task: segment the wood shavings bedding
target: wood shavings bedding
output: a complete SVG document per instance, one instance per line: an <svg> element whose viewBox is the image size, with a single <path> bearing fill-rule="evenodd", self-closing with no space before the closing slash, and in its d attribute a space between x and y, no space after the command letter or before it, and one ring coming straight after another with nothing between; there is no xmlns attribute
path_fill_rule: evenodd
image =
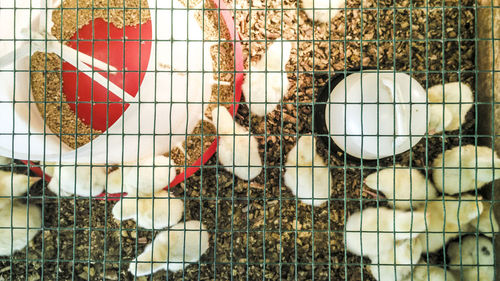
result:
<svg viewBox="0 0 500 281"><path fill-rule="evenodd" d="M318 153L331 161L333 181L333 199L328 207L314 208L299 203L282 183L284 156L294 146L297 135L312 132L312 101L316 92L328 81L328 71L365 66L410 71L425 87L459 80L473 86L475 65L474 32L474 0L461 1L461 9L441 6L456 6L455 1L428 0L422 1L363 0L364 10L360 10L361 0L348 0L347 18L344 11L328 25L312 24L303 11L297 10L297 1L287 0L248 1L236 0L237 7L249 8L253 10L237 11L235 16L237 27L244 41L251 39L260 41L243 42L247 58L251 53L256 59L265 52L266 40L280 37L294 41L291 59L288 64L290 86L282 107L265 118L254 117L249 120L248 108L242 105L236 116L237 122L248 127L258 136L266 170L254 181L250 183L236 179L217 165L213 157L202 170L171 191L181 198L185 198L185 218L202 221L211 232L209 252L201 258L201 265L188 266L185 271L176 273L158 272L151 279L220 280L258 280L262 279L293 280L374 280L364 267L369 261L345 252L343 238L344 221L347 216L366 206L385 205L382 201L378 202L363 190L363 178L377 169L377 164L352 160L340 152L331 152L322 142L318 142ZM26 262L26 252L18 252L12 259L0 263L0 276L39 279L41 274L47 279L106 278L113 280L131 278L127 271L129 265L123 261L132 259L152 240L153 232L136 229L133 223L117 224L102 214L109 213L113 204L106 202L51 197L38 200L45 206L45 231L34 240L28 249L30 261ZM474 143L475 122L473 110L467 117L460 136L457 132L450 132L444 138L433 136L414 147L412 151L377 163L381 168L399 164L425 168L443 149ZM281 3L293 11L284 12L285 17L281 21L281 11L261 10L266 7L281 7ZM428 264L442 263L443 256L429 256ZM42 188L38 186L32 189L32 195L40 196ZM71 262L49 263L44 261L59 259ZM96 262L88 264L89 257Z"/></svg>

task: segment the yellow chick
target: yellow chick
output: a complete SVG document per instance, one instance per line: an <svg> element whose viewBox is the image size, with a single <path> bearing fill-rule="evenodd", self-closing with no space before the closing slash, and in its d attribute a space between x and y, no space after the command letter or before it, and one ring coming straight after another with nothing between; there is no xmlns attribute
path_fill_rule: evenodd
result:
<svg viewBox="0 0 500 281"><path fill-rule="evenodd" d="M372 208L364 209L363 212L358 212L349 216L345 227L346 229L345 238L348 251L360 256L365 256L377 261L380 254L393 250L395 241L414 239L425 230L425 214L421 211L417 211L409 212L381 207L379 208Z"/></svg>
<svg viewBox="0 0 500 281"><path fill-rule="evenodd" d="M480 281L491 281L495 280L495 274L494 247L490 239L484 237L466 236L461 239L461 243L457 242L451 243L448 247L447 254L450 260L448 263L457 276L463 277L462 280L473 281L475 280Z"/></svg>
<svg viewBox="0 0 500 281"><path fill-rule="evenodd" d="M2 208L6 205L10 203L11 196L16 197L20 196L26 193L29 187L36 183L40 178L36 177L30 177L26 175L22 174L18 174L7 171L0 170L0 208Z"/></svg>
<svg viewBox="0 0 500 281"><path fill-rule="evenodd" d="M130 263L129 271L136 276L140 276L149 275L162 269L176 272L183 269L191 263L197 263L202 255L209 249L209 236L204 225L197 221L188 221L179 223L168 230L159 233L151 244L146 247L143 253Z"/></svg>
<svg viewBox="0 0 500 281"><path fill-rule="evenodd" d="M381 253L377 258L371 258L373 263L368 266L368 269L372 275L377 280L386 281L397 280L401 280L410 274L414 266L420 262L422 251L422 246L418 240L408 239L394 242L395 246L392 250Z"/></svg>
<svg viewBox="0 0 500 281"><path fill-rule="evenodd" d="M478 217L483 210L483 203L479 201L475 196L469 195L462 195L461 198L446 196L442 199L436 199L430 202L428 202L426 207L422 208L427 215L427 233L424 233L417 238L421 240L425 252L433 252L440 249L450 240L459 236L459 232L466 232L466 226L474 219Z"/></svg>
<svg viewBox="0 0 500 281"><path fill-rule="evenodd" d="M98 166L80 165L76 166L73 164L49 164L45 169L46 174L52 177L47 187L58 196L67 196L75 194L77 195L86 197L91 196L96 196L102 193L105 188L106 170L104 167Z"/></svg>
<svg viewBox="0 0 500 281"><path fill-rule="evenodd" d="M219 106L212 111L213 121L220 136L218 146L218 156L219 162L223 165L225 170L232 173L242 179L248 181L253 179L261 173L263 165L259 152L258 143L257 139L245 128L234 121L228 110L224 106Z"/></svg>
<svg viewBox="0 0 500 281"><path fill-rule="evenodd" d="M24 248L36 235L40 230L42 222L41 209L33 204L28 206L14 201L6 200L7 201L12 202L12 206L9 204L0 208L0 217L4 218L0 222L0 256L4 256L11 255L15 252Z"/></svg>
<svg viewBox="0 0 500 281"><path fill-rule="evenodd" d="M168 157L161 155L155 155L157 156L140 159L138 163L130 163L124 164L122 168L115 170L108 174L107 193L122 193L122 190L130 194L137 194L150 195L163 189L175 178L176 174L175 163Z"/></svg>
<svg viewBox="0 0 500 281"><path fill-rule="evenodd" d="M457 280L451 271L444 270L443 268L436 266L432 266L428 265L424 262L421 262L419 265L415 266L415 268L411 275L407 277L404 281L412 281L410 280L419 281L457 281Z"/></svg>
<svg viewBox="0 0 500 281"><path fill-rule="evenodd" d="M312 21L316 21L322 23L329 23L345 6L345 0L301 0L302 5L301 5L308 17Z"/></svg>
<svg viewBox="0 0 500 281"><path fill-rule="evenodd" d="M469 145L459 147L455 147L442 153L433 161L432 166L434 169L432 174L434 183L438 191L451 195L466 192L480 188L484 185L500 178L500 160L492 150L488 147Z"/></svg>
<svg viewBox="0 0 500 281"><path fill-rule="evenodd" d="M333 179L326 163L316 151L316 141L314 137L310 135L306 135L299 138L296 145L289 152L285 163L286 169L283 177L284 183L299 200L306 204L310 205L319 206L327 202L332 191Z"/></svg>
<svg viewBox="0 0 500 281"><path fill-rule="evenodd" d="M381 170L377 173L370 174L365 180L365 184L372 189L381 191L387 199L389 199L388 203L392 206L394 205L397 209L406 210L410 210L411 207L418 207L425 204L425 200L432 199L437 197L437 192L431 182L426 180L425 176L415 169L411 169L407 167L396 166L393 168L389 168Z"/></svg>
<svg viewBox="0 0 500 281"><path fill-rule="evenodd" d="M174 225L178 223L182 217L184 212L184 205L182 200L176 198L167 191L162 190L152 195L148 195L128 196L119 201L113 208L112 213L116 220L125 220L132 219L136 222L138 226L148 229L160 229Z"/></svg>
<svg viewBox="0 0 500 281"><path fill-rule="evenodd" d="M494 233L499 233L500 229L498 222L493 211L493 207L490 202L483 201L483 210L478 218L473 219L469 224L471 228L471 231L477 231L482 234L488 237L493 237Z"/></svg>
<svg viewBox="0 0 500 281"><path fill-rule="evenodd" d="M442 84L436 85L428 89L428 99L429 103L436 103L429 105L429 125L428 129L430 134L438 133L445 131L451 131L458 130L465 119L466 114L473 106L474 99L472 91L466 83L454 82L441 85ZM443 120L443 110L444 112L444 116L445 120Z"/></svg>
<svg viewBox="0 0 500 281"><path fill-rule="evenodd" d="M264 116L274 111L281 101L289 87L289 83L285 67L290 57L292 46L291 42L286 42L281 39L276 39L268 48L265 55L256 63L252 65L250 72L246 76L242 86L242 91L246 100L249 104L249 108L251 113L258 116Z"/></svg>

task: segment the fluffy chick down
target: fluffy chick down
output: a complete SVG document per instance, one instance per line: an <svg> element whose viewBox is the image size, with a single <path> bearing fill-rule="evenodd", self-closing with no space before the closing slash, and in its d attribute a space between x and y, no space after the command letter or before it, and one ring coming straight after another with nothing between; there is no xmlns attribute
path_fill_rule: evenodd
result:
<svg viewBox="0 0 500 281"><path fill-rule="evenodd" d="M349 216L346 225L346 229L345 238L348 251L360 256L365 256L375 261L380 260L379 256L394 250L395 241L408 240L415 238L425 231L425 216L423 211L403 211L381 207L379 208L368 208Z"/></svg>
<svg viewBox="0 0 500 281"><path fill-rule="evenodd" d="M345 0L301 0L301 5L309 19L312 21L316 21L322 23L328 23L335 17L339 14L346 5Z"/></svg>
<svg viewBox="0 0 500 281"><path fill-rule="evenodd" d="M67 196L75 194L78 196L82 196L86 197L91 196L96 196L100 194L104 191L106 183L106 169L101 166L78 165L70 164L47 164L45 168L45 173L52 177L48 185L49 190L60 196Z"/></svg>
<svg viewBox="0 0 500 281"><path fill-rule="evenodd" d="M423 248L419 241L414 239L408 239L395 242L394 241L395 247L393 246L391 250L383 252L377 257L370 258L372 262L368 267L368 269L376 280L386 281L397 280L401 280L406 277L409 276L414 266L420 261Z"/></svg>
<svg viewBox="0 0 500 281"><path fill-rule="evenodd" d="M319 206L328 201L332 191L333 179L329 169L325 161L316 151L316 139L311 135L304 135L298 139L297 143L290 151L287 155L287 159L285 164L286 168L284 175L284 183L291 191L294 195L304 203L310 205Z"/></svg>
<svg viewBox="0 0 500 281"><path fill-rule="evenodd" d="M482 234L488 237L493 237L494 233L499 233L500 229L498 222L493 211L493 207L491 203L483 201L483 210L478 218L473 219L469 224L471 233L477 231Z"/></svg>
<svg viewBox="0 0 500 281"><path fill-rule="evenodd" d="M253 179L261 173L263 164L260 155L257 139L245 128L234 121L227 108L220 106L212 111L213 122L216 127L219 135L218 148L218 156L219 162L223 165L225 170L244 180L248 181Z"/></svg>
<svg viewBox="0 0 500 281"><path fill-rule="evenodd" d="M42 217L40 208L34 205L27 205L6 199L10 204L12 201L12 210L11 208L11 204L4 205L0 210L0 215L3 219L0 222L0 256L8 256L19 250L23 249L36 235L40 230L42 223Z"/></svg>
<svg viewBox="0 0 500 281"><path fill-rule="evenodd" d="M432 266L422 262L416 266L411 276L408 276L404 281L411 281L413 276L413 281L457 281L457 280L452 272L448 271L443 268L436 266Z"/></svg>
<svg viewBox="0 0 500 281"><path fill-rule="evenodd" d="M130 163L124 164L122 168L117 169L111 172L108 176L108 182L107 193L119 193L126 192L129 194L145 194L150 195L163 189L175 178L176 174L175 164L170 158L162 155L155 155L157 156L140 159L138 163Z"/></svg>
<svg viewBox="0 0 500 281"><path fill-rule="evenodd" d="M427 180L425 176L417 170L406 167L397 166L381 170L377 173L371 174L365 178L365 183L369 188L381 191L388 200L390 205L402 210L410 210L411 207L416 208L425 204L425 200L432 199L437 197L437 191L431 182Z"/></svg>
<svg viewBox="0 0 500 281"><path fill-rule="evenodd" d="M443 131L451 131L458 130L463 123L464 123L467 112L472 108L474 99L472 91L466 83L455 82L449 83L436 85L428 89L428 100L430 104L429 107L429 126L428 128L430 133L439 133Z"/></svg>
<svg viewBox="0 0 500 281"><path fill-rule="evenodd" d="M151 244L146 247L143 253L130 263L129 271L136 276L140 276L149 275L162 269L176 272L183 269L190 264L198 262L200 258L209 248L209 235L204 225L197 221L188 221L179 223L168 230L159 233Z"/></svg>
<svg viewBox="0 0 500 281"><path fill-rule="evenodd" d="M471 281L475 280L482 281L491 281L495 280L495 274L494 247L490 239L480 236L476 238L475 236L466 236L459 241L452 243L448 246L447 254L449 258L449 264L453 271L459 276L463 276L463 280Z"/></svg>
<svg viewBox="0 0 500 281"><path fill-rule="evenodd" d="M7 171L0 170L0 197L4 197L0 199L0 208L6 207L10 207L10 201L8 197L17 197L22 195L26 193L31 186L37 182L41 178L35 177L30 177L26 175L22 174L18 174Z"/></svg>
<svg viewBox="0 0 500 281"><path fill-rule="evenodd" d="M427 215L426 228L427 233L421 235L416 239L420 239L424 248L424 252L434 252L440 249L449 241L454 238L458 237L460 232L465 232L469 223L473 220L476 219L483 210L483 203L474 196L470 195L463 195L459 197L444 196L444 198L436 199L427 203L426 208L422 208Z"/></svg>
<svg viewBox="0 0 500 281"><path fill-rule="evenodd" d="M249 108L252 114L259 116L264 116L275 110L289 87L289 83L285 67L290 57L292 47L292 43L278 39L269 46L265 54L259 61L251 66L250 72L246 76L242 88L245 99L249 104Z"/></svg>
<svg viewBox="0 0 500 281"><path fill-rule="evenodd" d="M176 198L167 191L162 190L152 195L146 195L138 197L134 195L122 198L113 208L112 213L116 220L126 220L131 219L135 221L139 227L150 229L160 229L174 225L178 223L182 217L184 212L184 205L181 199Z"/></svg>
<svg viewBox="0 0 500 281"><path fill-rule="evenodd" d="M471 145L458 146L446 151L438 156L432 163L433 171L433 180L436 187L439 191L451 195L466 192L480 188L486 184L500 178L500 160L492 149L488 147Z"/></svg>

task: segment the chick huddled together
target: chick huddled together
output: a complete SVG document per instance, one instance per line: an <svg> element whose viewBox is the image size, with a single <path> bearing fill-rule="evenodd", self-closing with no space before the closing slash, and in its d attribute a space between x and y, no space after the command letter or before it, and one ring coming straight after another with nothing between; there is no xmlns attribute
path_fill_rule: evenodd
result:
<svg viewBox="0 0 500 281"><path fill-rule="evenodd" d="M27 193L29 187L38 181L40 178L30 177L25 175L13 173L9 171L0 170L0 215L3 219L0 222L0 256L6 256L11 255L15 252L24 248L36 235L40 231L42 224L42 213L39 207L33 204L26 204L21 202L21 199L15 198ZM4 158L3 164L10 162L10 159Z"/></svg>
<svg viewBox="0 0 500 281"><path fill-rule="evenodd" d="M112 212L115 219L119 221L133 219L139 227L158 230L166 228L170 229L158 233L152 243L148 245L142 254L130 264L129 271L136 276L148 275L162 269L174 271L180 270L191 263L197 262L208 248L208 234L202 224L198 221L180 222L184 212L184 205L183 201L164 189L176 177L176 171L169 158L161 155L150 158L141 159L137 165L126 165L108 174L108 193L117 193L126 192L127 196L123 197L113 208Z"/></svg>
<svg viewBox="0 0 500 281"><path fill-rule="evenodd" d="M367 208L348 216L345 237L348 251L369 258L371 262L368 269L377 280L445 280L460 280L459 276L464 276L464 280L494 280L493 247L491 240L485 237L492 237L493 233L499 231L499 225L493 216L491 204L485 201L479 196L463 193L473 191L498 177L500 173L500 161L490 148L468 145L447 150L435 159L432 166L432 175L433 183L416 169L398 166L381 170L366 177L365 184L370 188L382 193L393 208ZM447 243L458 238L458 241L449 243L447 253L449 260L446 268L427 265L422 259L423 254L435 252L445 247Z"/></svg>
<svg viewBox="0 0 500 281"><path fill-rule="evenodd" d="M59 195L97 196L104 191L109 194L121 193L126 194L114 206L112 212L114 218L119 221L132 220L141 228L158 230L170 228L159 233L151 244L130 264L129 271L136 276L148 275L162 269L174 271L182 270L191 263L198 261L208 248L209 240L208 233L203 225L198 221L192 221L180 222L184 213L184 202L164 189L176 176L176 170L170 158L162 155L140 159L138 163L131 163L125 164L109 173L105 167L101 166L77 165L46 165L45 172L52 178L48 185L49 189Z"/></svg>

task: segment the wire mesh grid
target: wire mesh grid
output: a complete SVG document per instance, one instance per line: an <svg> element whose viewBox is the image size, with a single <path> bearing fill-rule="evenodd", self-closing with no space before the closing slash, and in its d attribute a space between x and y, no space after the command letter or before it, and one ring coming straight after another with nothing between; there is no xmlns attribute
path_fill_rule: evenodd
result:
<svg viewBox="0 0 500 281"><path fill-rule="evenodd" d="M1 1L0 10L2 20L0 63L2 106L4 125L0 135L6 142L0 153L15 160L3 159L0 211L4 218L0 232L0 277L14 280L98 279L123 280L147 278L155 279L256 280L260 279L313 280L493 280L496 260L495 235L498 229L493 208L498 199L494 188L500 162L495 155L498 83L496 66L498 1L373 1L369 0L327 1L234 0L229 2L161 0L125 1L69 0L61 1ZM342 132L356 125L364 130L349 134L332 132L331 115L349 104L347 82L341 90L343 102L332 101L330 95L340 81L358 74L394 77L385 87L397 89L396 72L410 75L409 89L421 84L426 98L420 103L412 91L405 101L382 101L380 83L365 85L362 78L359 91L376 93L376 100L353 102L359 109L343 112ZM382 155L385 138L407 138L409 151L398 153L396 144L389 143L390 156ZM460 81L455 99L446 99L448 83ZM360 158L347 153L357 141L361 139ZM457 128L447 130L448 113L459 119ZM401 123L398 117L411 124L404 133L394 131ZM415 133L413 122L424 123L425 132ZM109 160L108 150L118 150L118 160ZM442 100L430 100L433 85ZM425 106L424 119L411 109ZM467 87L472 88L473 100L465 100ZM203 35L196 38L192 20ZM429 128L437 115L442 123ZM433 104L438 115L426 114ZM377 131L386 127L394 129L390 133ZM136 148L124 144L133 138ZM163 28L171 38L161 37ZM104 143L103 153L95 152ZM164 136L159 143L150 140ZM98 144L99 136L108 140ZM119 131L110 130L118 123Z"/></svg>

